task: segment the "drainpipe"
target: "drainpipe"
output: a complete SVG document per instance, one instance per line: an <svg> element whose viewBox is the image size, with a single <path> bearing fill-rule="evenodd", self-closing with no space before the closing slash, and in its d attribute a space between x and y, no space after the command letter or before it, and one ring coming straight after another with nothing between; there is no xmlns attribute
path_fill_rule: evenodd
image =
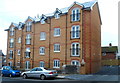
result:
<svg viewBox="0 0 120 83"><path fill-rule="evenodd" d="M67 16L68 14L66 12L66 42L65 55L65 65L67 65Z"/></svg>
<svg viewBox="0 0 120 83"><path fill-rule="evenodd" d="M35 48L34 50L35 40L35 23L33 23L34 26L33 29L34 27L33 32L33 50L32 63L32 69L34 66L34 52Z"/></svg>
<svg viewBox="0 0 120 83"><path fill-rule="evenodd" d="M49 26L49 59L48 66L50 69L50 46L51 42L50 44L51 40L51 18L48 19L50 20L49 24L50 28Z"/></svg>
<svg viewBox="0 0 120 83"><path fill-rule="evenodd" d="M14 66L15 68L16 58L16 50L17 52L16 47L16 29L15 30L14 28L15 32L14 36L15 34L14 41L15 39L14 44Z"/></svg>

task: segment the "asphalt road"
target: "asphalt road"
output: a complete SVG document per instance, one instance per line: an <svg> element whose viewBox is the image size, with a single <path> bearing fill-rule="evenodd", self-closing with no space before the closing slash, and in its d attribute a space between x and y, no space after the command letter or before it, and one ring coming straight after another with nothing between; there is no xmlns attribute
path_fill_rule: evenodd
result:
<svg viewBox="0 0 120 83"><path fill-rule="evenodd" d="M25 79L21 78L23 77L11 77L13 78L6 77L2 77L2 83L120 83L120 67L116 66L104 66L100 71L94 74L84 75L77 74L75 75L69 75L64 77L67 79L61 79L55 78L57 79L52 79L42 80L33 78ZM71 79L73 80L70 80Z"/></svg>
<svg viewBox="0 0 120 83"><path fill-rule="evenodd" d="M7 77L2 77L2 83L119 83L115 81L110 82L112 81L105 82L107 81L101 81L103 82L99 81L94 81L96 82L90 81L81 81L75 80L61 79L54 79L50 80L50 79L45 80L33 79L29 78L31 79L23 79L20 77L15 77L11 78Z"/></svg>
<svg viewBox="0 0 120 83"><path fill-rule="evenodd" d="M44 83L51 82L57 82L55 81L59 82L62 81L60 82L65 81L70 81L67 79L59 79L57 78L53 79L49 78L51 79L41 80L38 78L32 78L24 79L21 77L11 77L13 78L7 77L2 77L2 83L20 83L18 82L23 83L27 83L25 82L34 83L32 82L37 83L37 82L41 83L46 82Z"/></svg>

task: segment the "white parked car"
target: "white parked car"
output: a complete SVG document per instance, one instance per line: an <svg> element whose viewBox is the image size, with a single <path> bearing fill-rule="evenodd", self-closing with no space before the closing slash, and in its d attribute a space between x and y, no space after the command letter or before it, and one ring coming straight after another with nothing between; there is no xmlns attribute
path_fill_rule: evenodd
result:
<svg viewBox="0 0 120 83"><path fill-rule="evenodd" d="M59 76L58 75L56 70L48 70L42 67L36 67L32 69L32 70L24 72L21 74L23 77L25 79L29 77L40 78L42 80L46 79L47 78Z"/></svg>

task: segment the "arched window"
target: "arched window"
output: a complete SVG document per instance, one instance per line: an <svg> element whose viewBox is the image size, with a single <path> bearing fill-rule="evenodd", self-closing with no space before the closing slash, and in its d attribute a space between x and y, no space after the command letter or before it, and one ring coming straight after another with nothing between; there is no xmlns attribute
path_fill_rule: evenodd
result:
<svg viewBox="0 0 120 83"><path fill-rule="evenodd" d="M25 64L25 69L29 69L30 67L30 61L26 61Z"/></svg>
<svg viewBox="0 0 120 83"><path fill-rule="evenodd" d="M13 50L10 50L9 53L9 59L13 59Z"/></svg>
<svg viewBox="0 0 120 83"><path fill-rule="evenodd" d="M53 68L60 68L60 60L57 60L57 59L53 61Z"/></svg>
<svg viewBox="0 0 120 83"><path fill-rule="evenodd" d="M80 8L75 8L72 10L71 21L79 21L80 19Z"/></svg>
<svg viewBox="0 0 120 83"><path fill-rule="evenodd" d="M28 34L26 36L26 44L31 44L31 36L32 35Z"/></svg>
<svg viewBox="0 0 120 83"><path fill-rule="evenodd" d="M77 60L72 60L71 63L71 65L75 65L80 66L80 62Z"/></svg>
<svg viewBox="0 0 120 83"><path fill-rule="evenodd" d="M10 36L13 36L14 34L14 28L13 26L10 30Z"/></svg>
<svg viewBox="0 0 120 83"><path fill-rule="evenodd" d="M25 51L26 56L24 57L29 58L30 58L30 48L28 48L30 47L26 48L26 53Z"/></svg>
<svg viewBox="0 0 120 83"><path fill-rule="evenodd" d="M71 32L71 37L72 39L79 38L80 38L80 26L78 25L74 25L73 27L72 25Z"/></svg>
<svg viewBox="0 0 120 83"><path fill-rule="evenodd" d="M27 22L26 27L26 31L29 32L31 31L32 26L32 22Z"/></svg>
<svg viewBox="0 0 120 83"><path fill-rule="evenodd" d="M13 48L14 44L14 39L12 37L10 40L10 48Z"/></svg>
<svg viewBox="0 0 120 83"><path fill-rule="evenodd" d="M80 44L78 43L72 43L71 46L71 56L80 56Z"/></svg>
<svg viewBox="0 0 120 83"><path fill-rule="evenodd" d="M40 47L40 55L45 55L45 47Z"/></svg>
<svg viewBox="0 0 120 83"><path fill-rule="evenodd" d="M40 61L40 67L45 67L45 65L44 61Z"/></svg>

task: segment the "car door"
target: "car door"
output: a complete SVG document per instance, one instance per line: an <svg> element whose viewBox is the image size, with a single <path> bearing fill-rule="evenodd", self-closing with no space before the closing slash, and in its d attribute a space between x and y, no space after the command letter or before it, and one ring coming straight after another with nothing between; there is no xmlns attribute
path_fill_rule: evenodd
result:
<svg viewBox="0 0 120 83"><path fill-rule="evenodd" d="M27 75L29 76L27 77L35 77L35 73L37 70L37 68L33 68Z"/></svg>
<svg viewBox="0 0 120 83"><path fill-rule="evenodd" d="M37 68L37 71L35 71L35 77L37 78L41 77L40 76L43 72L44 71L40 68Z"/></svg>
<svg viewBox="0 0 120 83"><path fill-rule="evenodd" d="M6 65L4 68L3 66L2 74L4 74L6 76L10 75L9 74L9 70Z"/></svg>

